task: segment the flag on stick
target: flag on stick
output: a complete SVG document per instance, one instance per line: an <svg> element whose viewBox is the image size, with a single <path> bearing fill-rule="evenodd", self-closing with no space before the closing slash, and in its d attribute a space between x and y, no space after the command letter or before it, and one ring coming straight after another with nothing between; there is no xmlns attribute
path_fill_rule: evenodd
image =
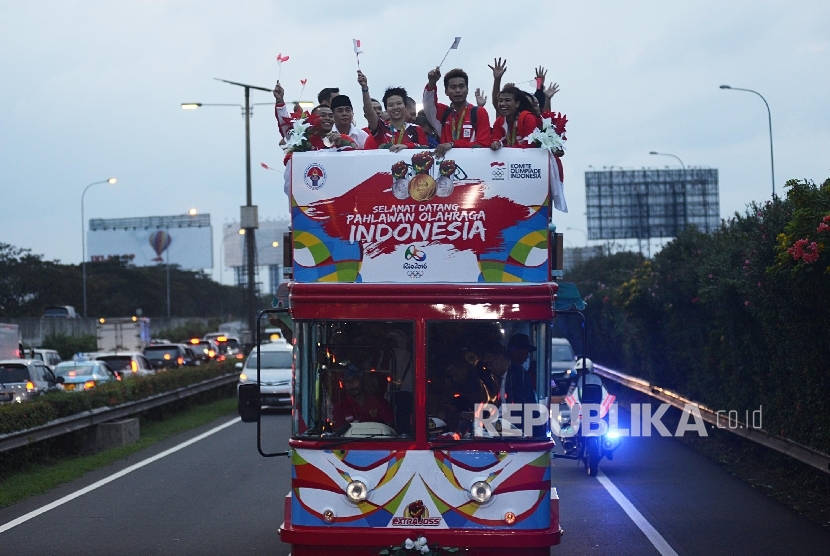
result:
<svg viewBox="0 0 830 556"><path fill-rule="evenodd" d="M448 50L438 67L440 68L449 53L450 50L454 49L458 49L458 47L460 43L461 37L455 37L455 38L451 46Z"/></svg>
<svg viewBox="0 0 830 556"><path fill-rule="evenodd" d="M361 45L361 41L358 39L353 39L353 46L356 57L358 69L360 69L359 60L359 55L363 53L360 49Z"/></svg>
<svg viewBox="0 0 830 556"><path fill-rule="evenodd" d="M302 86L300 95L298 101L302 101L302 96L307 82L307 78L300 80Z"/></svg>
<svg viewBox="0 0 830 556"><path fill-rule="evenodd" d="M279 52L276 58L279 67L278 80L279 81L281 77L281 69L282 63L289 60L289 56L288 55L284 55L284 56L280 53Z"/></svg>

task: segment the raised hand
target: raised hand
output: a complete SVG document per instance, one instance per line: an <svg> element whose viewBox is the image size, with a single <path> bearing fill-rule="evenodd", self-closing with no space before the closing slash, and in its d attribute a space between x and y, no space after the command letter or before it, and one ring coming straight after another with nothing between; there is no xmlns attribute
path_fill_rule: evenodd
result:
<svg viewBox="0 0 830 556"><path fill-rule="evenodd" d="M557 83L553 83L544 91L545 97L548 99L552 98L555 94L559 92L559 87Z"/></svg>
<svg viewBox="0 0 830 556"><path fill-rule="evenodd" d="M545 68L540 65L535 71L535 76L537 80L537 88L543 90L547 72Z"/></svg>
<svg viewBox="0 0 830 556"><path fill-rule="evenodd" d="M502 61L501 58L494 59L494 65L487 65L492 70L494 79L499 79L503 76L507 69L506 64L506 58Z"/></svg>
<svg viewBox="0 0 830 556"><path fill-rule="evenodd" d="M357 81L363 90L368 88L367 79L365 75L364 75L362 71L358 70L357 73Z"/></svg>
<svg viewBox="0 0 830 556"><path fill-rule="evenodd" d="M487 96L483 96L482 91L478 87L475 91L475 94L476 102L479 107L483 107L486 105L487 101Z"/></svg>
<svg viewBox="0 0 830 556"><path fill-rule="evenodd" d="M434 68L436 69L431 70L428 74L428 81L431 87L435 87L439 80L441 76L441 72L439 67Z"/></svg>
<svg viewBox="0 0 830 556"><path fill-rule="evenodd" d="M283 102L284 96L284 89L280 84L278 80L272 93L277 103L278 104Z"/></svg>

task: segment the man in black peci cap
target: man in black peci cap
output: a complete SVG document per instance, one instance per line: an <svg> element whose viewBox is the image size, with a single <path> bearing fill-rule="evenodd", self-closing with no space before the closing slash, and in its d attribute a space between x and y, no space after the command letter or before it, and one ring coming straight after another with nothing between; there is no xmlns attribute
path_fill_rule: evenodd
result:
<svg viewBox="0 0 830 556"><path fill-rule="evenodd" d="M369 134L356 126L353 122L354 114L352 104L348 96L342 94L332 98L330 103L331 109L334 115L335 127L340 134L348 136L357 144L359 149L366 149L366 142L369 137Z"/></svg>
<svg viewBox="0 0 830 556"><path fill-rule="evenodd" d="M508 343L506 357L500 344L490 344L485 348L483 358L495 381L497 388L497 403L513 403L518 404L533 403L537 401L532 381L522 365L528 358L529 352L536 348L529 342L529 336L519 333L512 336Z"/></svg>

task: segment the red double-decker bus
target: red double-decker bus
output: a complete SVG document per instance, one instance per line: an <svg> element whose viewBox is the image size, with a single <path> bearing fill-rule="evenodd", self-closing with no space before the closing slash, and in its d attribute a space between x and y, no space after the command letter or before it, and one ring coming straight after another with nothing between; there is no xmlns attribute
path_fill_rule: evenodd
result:
<svg viewBox="0 0 830 556"><path fill-rule="evenodd" d="M292 478L279 535L295 554L377 554L392 547L467 550L466 554L502 554L506 549L545 555L560 539L558 495L551 477L552 440L549 421L551 330L557 286L551 279L549 160L547 152L535 149L457 150L437 164L428 153L379 151L294 154L291 181L293 279L283 286L269 317L290 320L294 345L292 431L289 441ZM240 388L240 411L246 420L259 420L258 385Z"/></svg>

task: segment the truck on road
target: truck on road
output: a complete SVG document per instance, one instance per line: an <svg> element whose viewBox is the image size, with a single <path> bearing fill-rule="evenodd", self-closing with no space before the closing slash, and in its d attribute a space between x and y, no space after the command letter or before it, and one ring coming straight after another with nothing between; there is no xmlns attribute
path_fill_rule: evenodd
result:
<svg viewBox="0 0 830 556"><path fill-rule="evenodd" d="M18 325L14 324L10 324L0 323L0 360L20 358L20 354L19 350L20 346Z"/></svg>
<svg viewBox="0 0 830 556"><path fill-rule="evenodd" d="M100 318L97 327L97 351L104 353L133 352L141 352L150 342L150 322L148 318L135 316L122 318Z"/></svg>

